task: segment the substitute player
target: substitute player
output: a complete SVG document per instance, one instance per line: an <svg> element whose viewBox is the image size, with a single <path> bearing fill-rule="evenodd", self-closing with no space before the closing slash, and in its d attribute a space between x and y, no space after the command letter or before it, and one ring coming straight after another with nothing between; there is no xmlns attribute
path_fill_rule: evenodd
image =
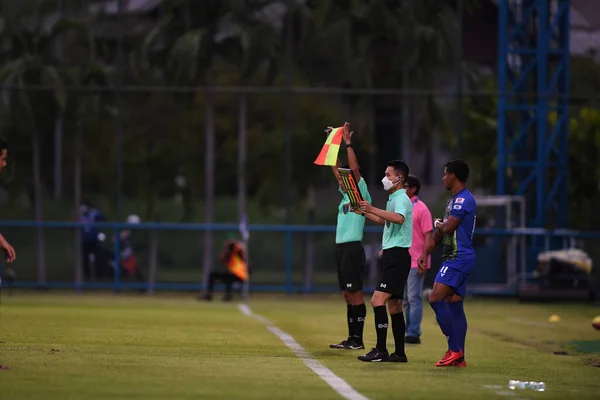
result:
<svg viewBox="0 0 600 400"><path fill-rule="evenodd" d="M360 361L371 362L387 361L392 362L407 362L404 339L406 328L402 305L402 301L406 284L411 267L411 257L409 252L412 242L413 209L412 204L403 186L405 180L409 173L409 166L401 160L389 161L382 181L384 189L389 193L389 199L386 206L386 210L375 208L367 201L360 202L362 209L368 218L384 226L382 245L381 271L380 282L372 297L371 301L374 311L375 326L377 338L376 346L365 355L357 357ZM388 316L385 306L387 302L392 322L392 328L395 344L395 352L388 355L387 344Z"/></svg>
<svg viewBox="0 0 600 400"><path fill-rule="evenodd" d="M426 268L426 260L437 245L442 244L442 265L436 277L429 301L441 329L448 341L448 349L445 355L435 366L442 367L451 366L466 367L464 351L467 328L467 322L463 306L463 301L468 278L475 264L475 254L472 241L476 222L476 202L470 191L465 187L469 174L469 165L460 158L446 163L443 180L446 189L452 191L453 197L448 203L443 220L435 219L434 224L436 230L430 243L419 260L419 268Z"/></svg>
<svg viewBox="0 0 600 400"><path fill-rule="evenodd" d="M342 196L338 209L336 232L336 243L335 256L339 287L346 302L347 311L346 316L348 328L348 338L336 344L330 344L330 348L351 349L364 349L363 338L364 323L366 316L366 308L363 297L363 278L366 261L365 253L362 242L365 218L362 212L357 213L351 209L350 200L342 183L338 169L339 161L337 167L331 167L339 185L339 190ZM343 128L343 139L346 145L349 167L356 182L362 197L370 202L371 198L365 181L361 176L358 161L352 146L352 139L353 133L350 129L350 125L346 122ZM330 132L331 128L328 128L326 132Z"/></svg>

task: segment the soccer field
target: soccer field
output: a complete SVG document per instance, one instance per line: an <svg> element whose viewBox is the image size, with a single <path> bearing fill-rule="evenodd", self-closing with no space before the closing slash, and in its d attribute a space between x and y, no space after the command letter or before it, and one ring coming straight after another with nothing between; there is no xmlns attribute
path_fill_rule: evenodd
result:
<svg viewBox="0 0 600 400"><path fill-rule="evenodd" d="M4 294L0 312L0 364L12 366L12 370L0 370L0 399L238 399L342 399L340 395L305 364L264 322L243 314L236 303L200 303L190 294L160 294L150 297L142 295L72 294L16 292L11 298ZM255 295L249 304L252 311L289 335L313 357L363 396L370 399L441 399L448 398L485 399L507 397L525 399L600 399L600 332L592 328L591 319L600 313L600 308L584 305L519 304L513 301L469 300L465 304L470 326L466 344L468 368L435 368L434 364L445 352L445 341L429 308L425 306L422 345L407 346L408 364L362 363L355 358L365 351L331 350L327 344L346 338L345 307L338 295L312 296ZM508 379L544 381L547 386L546 392L510 391L507 387ZM373 315L369 308L365 330L366 347L374 344ZM556 324L548 323L548 316L559 314L562 320ZM389 348L393 350L391 330L388 334ZM568 355L555 355L558 350Z"/></svg>

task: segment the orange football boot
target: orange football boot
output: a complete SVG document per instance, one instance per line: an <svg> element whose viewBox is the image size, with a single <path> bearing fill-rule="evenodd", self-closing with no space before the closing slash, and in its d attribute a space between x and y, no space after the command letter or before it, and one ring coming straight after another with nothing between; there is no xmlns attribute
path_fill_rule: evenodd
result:
<svg viewBox="0 0 600 400"><path fill-rule="evenodd" d="M463 356L452 364L453 367L466 367L467 365L464 356Z"/></svg>
<svg viewBox="0 0 600 400"><path fill-rule="evenodd" d="M453 366L454 363L458 361L462 358L464 362L464 354L462 350L458 351L460 352L455 352L451 350L448 350L442 359L436 363L436 367L442 367Z"/></svg>

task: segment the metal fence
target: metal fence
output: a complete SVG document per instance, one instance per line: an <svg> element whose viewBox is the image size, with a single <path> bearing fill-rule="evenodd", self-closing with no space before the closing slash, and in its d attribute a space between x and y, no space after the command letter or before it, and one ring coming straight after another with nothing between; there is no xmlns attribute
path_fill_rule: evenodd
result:
<svg viewBox="0 0 600 400"><path fill-rule="evenodd" d="M2 221L0 227L12 237L19 254L19 266L11 286L19 288L110 289L116 292L138 290L150 293L156 290L202 291L205 287L202 283L203 271L199 246L193 247L194 242L201 243L201 232L210 231L217 237L224 237L227 232L236 232L240 227L235 224L195 224L149 223L135 224L113 223L83 224L72 222L44 222L40 224L29 221L10 222ZM250 290L254 292L275 291L289 294L298 293L331 292L338 290L333 256L335 225L250 225L249 256L251 272ZM538 252L573 246L573 240L593 257L597 257L600 234L565 230L547 231L540 229L519 228L513 229L479 229L475 230L475 245L477 256L477 264L470 278L470 294L515 295L521 285L534 281ZM120 262L121 252L117 241L108 241L116 267L109 276L85 278L74 262L74 232L85 227L98 229L109 237L130 229L134 231L134 247L138 256L141 275L137 280L124 275ZM367 227L365 240L368 262L365 272L366 292L372 291L377 277L380 228ZM30 260L36 257L36 252L29 239L31 230L41 226L48 235L48 248L44 270L26 268L36 264ZM434 253L427 281L432 281L440 261L440 254ZM306 237L311 234L315 243L314 249L307 252ZM509 260L513 243L518 243L516 260ZM520 238L524 238L522 248Z"/></svg>

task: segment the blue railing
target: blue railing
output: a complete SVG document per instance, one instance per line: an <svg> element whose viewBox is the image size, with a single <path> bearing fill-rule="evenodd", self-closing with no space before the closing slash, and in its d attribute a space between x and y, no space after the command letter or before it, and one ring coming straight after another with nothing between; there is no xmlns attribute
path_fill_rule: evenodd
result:
<svg viewBox="0 0 600 400"><path fill-rule="evenodd" d="M87 223L66 221L44 221L40 222L32 221L0 220L0 233L3 227L18 228L41 228L68 229L94 228L100 230L110 230L115 231L117 238L121 230L191 231L238 232L240 228L239 224L227 223L156 223L152 222L136 224L131 224L116 222ZM294 293L294 287L292 279L292 239L294 233L335 233L336 226L332 225L314 225L252 224L247 226L248 232L278 232L284 234L285 246L285 256L284 260L285 274L285 285L252 285L252 290L271 290L284 291L288 294ZM549 249L552 238L600 239L600 231L579 231L562 229L554 230L547 230L536 228L492 229L479 228L474 231L476 235L503 237L537 237L543 239L546 244L544 248ZM121 289L120 252L119 241L115 241L114 253L115 267L113 283L104 282L85 283L80 288L98 288L113 289L118 293ZM159 289L188 290L200 290L204 285L198 284L154 283L152 288ZM49 284L45 283L43 287L54 288L78 288L75 284L66 282L54 283ZM148 283L128 283L122 287L134 289L148 289ZM383 228L375 226L366 226L364 232L373 233L381 233ZM34 287L39 285L33 282L21 282L14 285L22 287ZM337 288L333 286L325 290L336 290Z"/></svg>

